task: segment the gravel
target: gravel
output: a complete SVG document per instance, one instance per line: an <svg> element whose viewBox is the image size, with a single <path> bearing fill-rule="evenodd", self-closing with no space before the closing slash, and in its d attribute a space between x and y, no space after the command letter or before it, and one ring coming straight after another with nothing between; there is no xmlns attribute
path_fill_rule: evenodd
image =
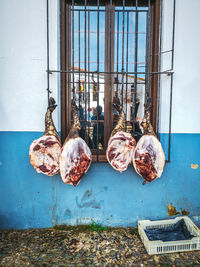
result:
<svg viewBox="0 0 200 267"><path fill-rule="evenodd" d="M68 266L66 267L74 266L101 267L122 266L126 267L133 266L159 266L163 267L170 266L200 266L200 251L196 251L180 253L176 253L157 255L148 255L144 247L136 230L132 228L110 228L99 232L90 230L86 227L62 227L60 230L58 226L57 229L35 229L14 231L12 230L0 230L0 266Z"/></svg>

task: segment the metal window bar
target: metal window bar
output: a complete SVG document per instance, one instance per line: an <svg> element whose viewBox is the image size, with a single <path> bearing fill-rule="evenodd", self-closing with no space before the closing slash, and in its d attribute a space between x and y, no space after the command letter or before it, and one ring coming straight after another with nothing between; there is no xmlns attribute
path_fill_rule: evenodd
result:
<svg viewBox="0 0 200 267"><path fill-rule="evenodd" d="M159 61L159 71L161 70L162 60L162 56L160 55L164 54L164 53L169 51L170 50L162 52L162 26L163 20L162 22L163 13L162 15L163 9L163 1L161 0L160 5L160 28L159 30L160 34L159 53L160 54ZM157 126L156 133L158 137L159 141L160 139L159 127L160 111L160 94L161 80L159 75L158 80L158 93L157 110L157 124L156 122Z"/></svg>
<svg viewBox="0 0 200 267"><path fill-rule="evenodd" d="M118 91L119 80L118 73L119 58L119 12L117 12L117 76L116 80L117 88L117 97L119 92Z"/></svg>
<svg viewBox="0 0 200 267"><path fill-rule="evenodd" d="M124 24L125 8L125 0L123 0L123 6L122 21L122 91L121 89L122 98L121 103L123 108L124 92Z"/></svg>
<svg viewBox="0 0 200 267"><path fill-rule="evenodd" d="M73 11L71 16L72 18L72 32L71 36L72 42L72 69L74 69L74 13ZM75 100L75 94L74 79L74 73L72 73L72 83L73 81L72 87L73 85L72 89L73 95L73 100ZM72 0L72 8L74 8L74 0Z"/></svg>
<svg viewBox="0 0 200 267"><path fill-rule="evenodd" d="M150 0L148 0L148 11L146 21L146 34L147 32L146 39L146 60L145 73L146 71L145 78L145 103L147 103L147 98L148 98L150 94L149 89L149 64L150 54L149 56L150 52L150 40L149 42L150 36L149 37L150 33Z"/></svg>
<svg viewBox="0 0 200 267"><path fill-rule="evenodd" d="M169 135L168 152L168 160L170 163L171 158L170 154L171 148L171 126L172 110L172 101L173 85L173 80L174 74L173 76L174 60L174 48L175 32L175 20L176 4L176 0L174 0L173 7L173 24L172 41L172 45L171 43L172 49L172 53L171 68L172 72L171 73L171 77L170 94L170 104L169 121Z"/></svg>
<svg viewBox="0 0 200 267"><path fill-rule="evenodd" d="M110 0L109 21L109 27L110 25L109 32L109 55L110 53L109 60L110 58L109 67L110 71L109 76L109 110L112 110L111 104L112 102L111 97L112 99L112 90L111 92L112 84L112 0ZM109 123L109 133L111 133L112 126Z"/></svg>
<svg viewBox="0 0 200 267"><path fill-rule="evenodd" d="M46 23L47 31L46 35L47 34L46 38L47 52L47 102L49 107L50 92L51 93L50 89L49 85L50 87L50 81L49 74L50 76L49 67L49 2L50 1L46 0L46 15L47 21Z"/></svg>
<svg viewBox="0 0 200 267"><path fill-rule="evenodd" d="M98 72L97 81L97 106L99 106L99 83L100 85L99 80L99 31L100 33L99 24L99 0L97 0L97 74ZM99 160L99 147L98 149L99 138L98 134L99 130L99 115L97 111L97 163Z"/></svg>
<svg viewBox="0 0 200 267"><path fill-rule="evenodd" d="M138 52L138 11L137 13L138 7L138 0L136 0L136 4L135 23L135 44L134 61L134 68L135 76L134 80L133 95L133 107L132 111L133 121L133 134L135 133L136 113L136 102L137 84L137 70Z"/></svg>
<svg viewBox="0 0 200 267"><path fill-rule="evenodd" d="M126 46L126 73L128 72L129 56L128 58L129 50L129 13L125 14L127 15L127 36L126 43L127 41ZM127 100L128 96L128 75L126 75L126 99ZM128 104L127 101L126 100L126 118L127 119ZM126 132L127 130L127 123L126 125Z"/></svg>
<svg viewBox="0 0 200 267"><path fill-rule="evenodd" d="M87 76L88 82L88 94L87 92L86 97L88 101L87 115L86 113L87 119L87 125L86 129L87 133L87 144L89 141L89 135L88 128L88 124L90 109L90 75L88 72L88 78ZM90 70L90 14L88 11L88 53L87 51L88 55L88 70Z"/></svg>
<svg viewBox="0 0 200 267"><path fill-rule="evenodd" d="M84 13L84 53L85 63L84 61L85 73L84 88L84 92L85 108L85 125L84 123L85 127L85 140L87 140L87 129L86 131L87 127L86 127L87 125L87 94L86 81L87 75L86 77L87 72L86 74L87 62L87 45L86 40L87 42L86 38L87 32L87 12L86 10L87 0L85 0Z"/></svg>
<svg viewBox="0 0 200 267"><path fill-rule="evenodd" d="M68 75L67 81L68 87L72 89L68 94L68 99L71 99L71 91L74 99L76 96L75 88L78 83L78 102L80 106L82 96L84 98L85 108L84 120L80 119L81 122L85 123L85 139L88 143L89 136L88 123L88 116L90 108L90 104L91 83L94 83L94 91L97 86L97 106L99 106L100 96L100 85L105 85L105 80L101 81L108 75L109 85L109 99L110 111L112 106L113 75L115 75L116 92L122 96L122 104L124 104L124 76L125 78L125 100L126 104L125 109L127 115L127 94L131 87L132 91L132 120L127 119L126 126L131 122L133 134L135 130L136 114L136 97L138 84L144 84L137 78L143 76L145 83L145 103L150 93L150 80L154 75L158 75L158 84L160 88L160 75L170 75L171 79L170 92L169 132L168 153L168 157L167 161L170 161L171 133L172 103L173 76L174 54L175 15L175 10L176 0L174 0L172 40L171 50L162 51L162 0L160 0L160 47L158 53L151 54L152 23L151 12L152 0L147 0L145 8L139 6L140 1L136 0L129 6L130 1L123 0L122 4L114 10L114 6L119 2L109 0L109 21L104 24L109 25L108 38L109 50L109 68L103 69L99 65L103 63L100 60L100 36L101 32L100 27L100 14L105 14L106 10L101 8L101 1L97 0L91 8L89 0L84 0L84 5L81 2L82 8L79 8L79 2L72 0L70 8L70 1L66 1L69 5L71 25L71 37L68 46L71 50L71 57L69 65L64 69L51 70L49 66L49 0L47 0L47 66L47 81L48 101L50 92L50 74L57 73ZM146 50L145 61L143 66L138 58L138 34L145 34L146 46ZM96 60L97 71L92 66L95 61L90 60L90 34L97 34L96 39ZM167 70L161 70L161 55L169 53L172 57L171 64L171 68ZM146 14L146 32L139 32L138 18L139 14ZM134 41L134 64L129 57L129 48L130 44L129 37L132 33L135 36ZM159 71L152 71L151 60L154 56L159 56ZM97 149L96 147L97 162L100 153L98 144L99 138L99 122L103 122L99 118L98 111L96 121L97 125ZM90 14L97 14L96 21L97 31L90 30ZM129 24L131 11L135 16L135 28L134 32L129 31ZM78 45L78 52L76 57L75 41L74 37L76 33L74 24L77 23ZM157 117L157 125L159 126L160 97L160 93L158 88ZM112 52L116 49L116 68L112 69ZM112 16L116 16L117 32L113 33L112 22ZM81 79L84 75L84 91L82 95L81 91L82 83ZM84 31L81 30L81 20L84 14ZM116 47L113 44L113 34L117 37ZM134 74L134 83L127 77ZM76 23L75 20L75 12L78 14ZM81 54L83 49L84 60L83 62ZM84 64L84 69L81 69L82 61ZM109 133L113 126L109 125ZM82 32L85 38L80 37ZM78 62L78 67L76 70L75 66ZM121 63L121 71L118 70ZM74 78L78 75L78 81ZM120 54L122 60L119 62ZM157 128L157 133L159 133L159 128ZM120 48L120 40L121 42L121 51ZM84 40L82 48L82 40ZM142 68L141 72L138 68ZM123 29L120 31L120 26Z"/></svg>

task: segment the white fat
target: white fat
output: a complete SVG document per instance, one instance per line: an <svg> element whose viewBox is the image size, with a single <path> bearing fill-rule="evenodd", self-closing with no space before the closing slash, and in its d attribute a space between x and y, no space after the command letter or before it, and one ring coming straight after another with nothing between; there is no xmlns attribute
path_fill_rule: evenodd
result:
<svg viewBox="0 0 200 267"><path fill-rule="evenodd" d="M121 131L119 132L118 132L113 136L109 139L108 146L106 153L107 159L111 166L116 170L121 171L119 172L125 171L130 163L131 163L133 154L134 148L133 146L130 146L130 139L132 139L134 143L135 141L133 137L132 137L130 133L126 133L126 132ZM114 153L115 155L119 154L116 158L116 155L110 162L108 155L110 149L112 149L113 147L115 151ZM126 138L126 141L120 140L120 137ZM117 169L115 165L119 166L117 167Z"/></svg>
<svg viewBox="0 0 200 267"><path fill-rule="evenodd" d="M78 152L78 147L80 146L83 150L87 157L92 160L92 155L90 150L88 146L85 141L81 138L79 137L75 137L77 138L73 138L69 139L63 147L62 152L60 158L60 174L64 183L67 183L73 185L69 178L70 178L68 175L73 168L77 166L78 158L79 160L80 156ZM89 168L90 164L88 167Z"/></svg>
<svg viewBox="0 0 200 267"><path fill-rule="evenodd" d="M163 170L165 163L165 156L163 151L162 146L158 139L155 136L151 135L143 135L138 142L135 149L133 156L133 164L137 173L140 175L137 170L135 163L135 160L137 160L136 155L135 157L136 152L141 155L142 154L148 152L146 148L149 146L147 145L152 145L154 153L156 154L156 159L154 163L154 166L157 172L158 178L162 175Z"/></svg>
<svg viewBox="0 0 200 267"><path fill-rule="evenodd" d="M46 175L50 175L51 176L59 172L59 161L61 150L61 145L55 136L43 136L33 141L29 149L29 154L31 163L38 173L42 173ZM47 138L51 138L47 140L51 141L56 142L56 143L49 147L45 147L42 143L39 142L42 140L46 142ZM42 172L38 166L45 165L47 169L51 170L48 172ZM34 151L34 149L36 145L37 145L41 146L39 150ZM52 166L54 165L56 166L52 173L51 172ZM51 154L54 159L54 160L49 156Z"/></svg>

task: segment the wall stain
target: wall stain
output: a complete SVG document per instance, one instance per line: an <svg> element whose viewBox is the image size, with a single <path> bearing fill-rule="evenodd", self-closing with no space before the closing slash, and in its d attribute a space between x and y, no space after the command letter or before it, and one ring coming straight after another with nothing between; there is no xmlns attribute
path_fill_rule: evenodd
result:
<svg viewBox="0 0 200 267"><path fill-rule="evenodd" d="M52 210L52 223L53 225L57 224L57 223L56 214L55 216L57 206L58 205L54 204Z"/></svg>
<svg viewBox="0 0 200 267"><path fill-rule="evenodd" d="M64 213L64 216L68 218L70 218L72 213L70 209L66 209Z"/></svg>
<svg viewBox="0 0 200 267"><path fill-rule="evenodd" d="M102 205L104 202L103 200L97 201L95 197L96 196L93 196L92 190L86 190L81 199L79 203L78 198L77 196L76 198L76 202L78 207L81 208L89 207L97 209L101 209Z"/></svg>
<svg viewBox="0 0 200 267"><path fill-rule="evenodd" d="M34 203L33 201L32 212L32 216L34 220L35 211L34 213Z"/></svg>
<svg viewBox="0 0 200 267"><path fill-rule="evenodd" d="M52 197L53 201L52 212L52 225L57 225L58 223L58 215L56 215L57 207L57 199L56 184L55 186L56 181L54 178L52 181Z"/></svg>
<svg viewBox="0 0 200 267"><path fill-rule="evenodd" d="M191 168L194 169L198 169L199 167L199 165L197 164L191 164Z"/></svg>

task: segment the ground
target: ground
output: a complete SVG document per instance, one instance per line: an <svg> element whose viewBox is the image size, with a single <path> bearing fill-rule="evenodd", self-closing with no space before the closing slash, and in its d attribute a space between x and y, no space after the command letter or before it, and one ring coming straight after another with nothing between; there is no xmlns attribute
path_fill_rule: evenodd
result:
<svg viewBox="0 0 200 267"><path fill-rule="evenodd" d="M148 255L141 241L136 228L105 228L95 224L88 226L71 227L62 226L48 229L14 230L0 230L0 266L76 266L85 266L89 267L96 266L121 266L125 267L132 266L159 266L163 267L170 266L200 266L200 251L196 251L180 253L175 253L159 255Z"/></svg>

